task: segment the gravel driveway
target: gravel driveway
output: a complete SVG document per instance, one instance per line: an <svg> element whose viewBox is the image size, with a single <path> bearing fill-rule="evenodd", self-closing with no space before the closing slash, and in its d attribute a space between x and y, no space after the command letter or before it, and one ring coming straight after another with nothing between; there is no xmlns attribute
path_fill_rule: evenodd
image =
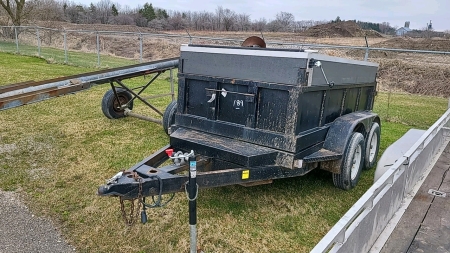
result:
<svg viewBox="0 0 450 253"><path fill-rule="evenodd" d="M61 236L59 232L49 219L38 217L32 214L24 204L20 200L18 194L11 192L0 191L0 253L56 253L75 252L75 248L69 245Z"/></svg>

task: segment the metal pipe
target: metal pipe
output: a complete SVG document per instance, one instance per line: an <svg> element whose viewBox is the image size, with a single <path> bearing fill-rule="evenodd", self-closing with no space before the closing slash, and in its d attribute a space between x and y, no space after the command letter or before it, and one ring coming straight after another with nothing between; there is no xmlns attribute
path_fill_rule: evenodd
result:
<svg viewBox="0 0 450 253"><path fill-rule="evenodd" d="M173 68L171 68L170 71L170 81L171 87L172 101L176 100L175 99L174 87L173 72ZM450 107L450 104L449 105Z"/></svg>
<svg viewBox="0 0 450 253"><path fill-rule="evenodd" d="M16 48L16 52L19 53L19 45L18 38L17 27L14 27L15 34Z"/></svg>
<svg viewBox="0 0 450 253"><path fill-rule="evenodd" d="M40 38L39 29L40 28L36 27L37 40L38 46L38 55L40 58L41 54L41 42Z"/></svg>
<svg viewBox="0 0 450 253"><path fill-rule="evenodd" d="M190 168L189 173L189 179L187 187L188 189L189 211L190 238L190 253L197 253L197 231L196 227L197 221L197 202L196 202L198 194L198 188L196 180L196 160L195 156L189 156L189 164Z"/></svg>
<svg viewBox="0 0 450 253"><path fill-rule="evenodd" d="M368 43L367 36L365 36L366 47L367 47L364 58L364 61L367 61L368 60L369 52L369 47Z"/></svg>
<svg viewBox="0 0 450 253"><path fill-rule="evenodd" d="M124 111L125 116L129 116L137 118L143 120L148 121L162 125L162 120L160 120L149 117L143 115L137 114L126 108Z"/></svg>
<svg viewBox="0 0 450 253"><path fill-rule="evenodd" d="M96 74L92 74L86 73L86 76L78 77L76 79L84 83L103 83L107 82L111 79L119 76L148 71L159 69L165 69L173 67L174 68L178 67L178 59L174 60L160 61L144 65L140 64L134 67L113 69L108 72L104 72ZM47 83L42 85L29 87L0 94L0 99L14 96L27 93L56 87L65 86L71 85L73 77L69 77L65 80Z"/></svg>
<svg viewBox="0 0 450 253"><path fill-rule="evenodd" d="M143 38L141 33L139 38L140 42L140 63L142 63L143 59Z"/></svg>
<svg viewBox="0 0 450 253"><path fill-rule="evenodd" d="M97 51L97 66L100 67L100 51L99 38L99 34L97 31L96 35Z"/></svg>
<svg viewBox="0 0 450 253"><path fill-rule="evenodd" d="M160 115L163 116L163 113L155 107L152 105L147 101L142 98L132 90L131 90L124 85L120 80L115 80L116 82L130 93L135 97L132 99L137 98L152 109Z"/></svg>
<svg viewBox="0 0 450 253"><path fill-rule="evenodd" d="M64 39L64 49L65 61L63 61L67 64L68 63L67 50L67 33L64 29L64 35L63 33Z"/></svg>

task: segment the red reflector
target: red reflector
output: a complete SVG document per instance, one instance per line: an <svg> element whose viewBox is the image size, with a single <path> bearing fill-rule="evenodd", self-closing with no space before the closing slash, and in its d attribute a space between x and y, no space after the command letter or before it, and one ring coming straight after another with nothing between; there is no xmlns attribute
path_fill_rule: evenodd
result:
<svg viewBox="0 0 450 253"><path fill-rule="evenodd" d="M166 152L166 154L170 157L171 157L173 153L173 149L168 149L164 151Z"/></svg>

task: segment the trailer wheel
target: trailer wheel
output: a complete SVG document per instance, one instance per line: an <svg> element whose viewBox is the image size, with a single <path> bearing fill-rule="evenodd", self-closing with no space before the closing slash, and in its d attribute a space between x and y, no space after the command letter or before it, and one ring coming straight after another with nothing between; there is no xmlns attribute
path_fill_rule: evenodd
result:
<svg viewBox="0 0 450 253"><path fill-rule="evenodd" d="M366 147L365 154L365 164L364 169L367 170L373 168L376 162L376 161L378 154L380 143L380 128L378 123L374 122L372 125L371 129L367 137L365 147Z"/></svg>
<svg viewBox="0 0 450 253"><path fill-rule="evenodd" d="M364 136L360 133L356 132L352 134L352 135L344 153L343 159L341 167L341 173L339 174L333 173L333 182L335 186L341 189L345 190L349 190L355 187L359 180L364 161L364 153L363 155L364 148Z"/></svg>
<svg viewBox="0 0 450 253"><path fill-rule="evenodd" d="M105 116L110 119L116 119L125 117L124 110L123 108L120 108L120 105L124 105L126 104L132 99L132 95L127 91L123 89L119 88L116 91L118 99L116 97L113 90L112 89L107 91L104 96L102 100L102 111ZM133 102L130 102L127 107L130 111L133 107Z"/></svg>
<svg viewBox="0 0 450 253"><path fill-rule="evenodd" d="M172 101L167 107L163 115L163 127L165 132L169 135L169 129L172 124L174 124L175 120L175 115L177 108L177 103L176 101Z"/></svg>

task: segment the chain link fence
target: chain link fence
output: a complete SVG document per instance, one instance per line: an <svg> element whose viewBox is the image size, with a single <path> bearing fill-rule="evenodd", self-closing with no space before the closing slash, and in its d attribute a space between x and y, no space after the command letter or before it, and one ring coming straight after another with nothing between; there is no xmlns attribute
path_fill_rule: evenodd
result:
<svg viewBox="0 0 450 253"><path fill-rule="evenodd" d="M161 34L119 31L68 30L38 27L22 27L0 26L0 51L41 57L51 62L99 68L107 68L116 67L179 56L179 49L181 44L190 44L233 46L240 46L245 39L253 34L264 38L269 48L301 49L312 49L328 55L360 60L367 60L379 63L380 67L378 73L378 90L388 92L390 101L392 92L403 92L444 97L450 97L450 40L442 39L417 39L396 37L384 38L325 38L307 38L295 33L267 33L263 34L237 33L204 33L196 32L196 36L191 36L188 32L176 34L169 33ZM386 114L389 115L388 107Z"/></svg>

